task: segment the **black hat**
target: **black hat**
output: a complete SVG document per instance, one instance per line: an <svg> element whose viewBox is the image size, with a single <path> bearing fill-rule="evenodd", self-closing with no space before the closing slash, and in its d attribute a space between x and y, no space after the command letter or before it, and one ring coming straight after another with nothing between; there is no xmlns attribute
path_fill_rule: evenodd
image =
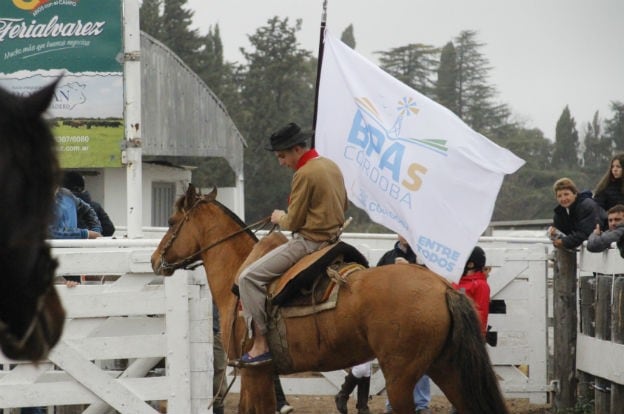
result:
<svg viewBox="0 0 624 414"><path fill-rule="evenodd" d="M63 179L62 186L68 189L73 192L82 192L85 187L85 183L83 178L81 174L75 171L68 171L64 173Z"/></svg>
<svg viewBox="0 0 624 414"><path fill-rule="evenodd" d="M279 151L289 149L299 144L305 144L307 136L307 134L303 133L298 125L294 123L289 123L272 134L270 138L270 144L264 148L270 151Z"/></svg>
<svg viewBox="0 0 624 414"><path fill-rule="evenodd" d="M486 263L486 258L484 250L480 246L475 246L470 256L467 261L466 270L482 270ZM469 267L467 263L472 263L474 266Z"/></svg>

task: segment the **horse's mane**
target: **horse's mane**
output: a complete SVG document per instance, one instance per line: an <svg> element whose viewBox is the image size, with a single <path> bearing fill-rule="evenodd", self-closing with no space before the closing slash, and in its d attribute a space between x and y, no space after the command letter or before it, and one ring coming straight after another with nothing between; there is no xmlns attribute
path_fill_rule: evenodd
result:
<svg viewBox="0 0 624 414"><path fill-rule="evenodd" d="M195 202L200 204L205 203L213 203L238 225L256 242L259 240L256 235L247 224L240 219L241 218L231 210L216 199L216 193L203 196L200 194L196 194L196 198ZM175 206L176 212L184 212L189 210L184 207L190 204L187 201L188 193L183 195L176 201Z"/></svg>

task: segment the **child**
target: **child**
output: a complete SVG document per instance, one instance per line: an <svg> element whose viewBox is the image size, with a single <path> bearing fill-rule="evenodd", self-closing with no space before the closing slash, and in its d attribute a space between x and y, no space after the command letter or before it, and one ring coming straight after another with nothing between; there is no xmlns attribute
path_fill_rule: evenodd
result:
<svg viewBox="0 0 624 414"><path fill-rule="evenodd" d="M458 284L453 284L455 288L463 292L474 301L478 312L481 324L482 332L485 338L487 330L487 323L489 314L490 288L487 282L487 274L485 271L486 258L484 250L480 246L475 246L467 262L462 276Z"/></svg>

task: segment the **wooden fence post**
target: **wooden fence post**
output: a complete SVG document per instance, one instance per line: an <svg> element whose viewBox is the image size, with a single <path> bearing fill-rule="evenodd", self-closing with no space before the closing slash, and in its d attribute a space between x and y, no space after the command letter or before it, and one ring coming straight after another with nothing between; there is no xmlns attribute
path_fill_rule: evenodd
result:
<svg viewBox="0 0 624 414"><path fill-rule="evenodd" d="M580 314L580 332L586 336L595 337L595 303L596 281L595 277L593 276L584 276L579 278ZM594 379L592 375L582 371L577 371L578 381L578 395L579 401L590 401L594 399L594 390L592 386Z"/></svg>
<svg viewBox="0 0 624 414"><path fill-rule="evenodd" d="M614 343L623 344L624 342L624 276L619 275L615 280L613 286L612 317L612 325L611 338ZM621 413L624 406L624 385L612 383L611 390L611 414Z"/></svg>
<svg viewBox="0 0 624 414"><path fill-rule="evenodd" d="M596 277L597 281L596 286L596 299L595 316L596 324L595 328L596 338L608 341L611 339L611 292L613 279L611 275L598 274ZM610 395L611 385L609 381L601 378L595 377L595 390L594 397L596 413L610 413Z"/></svg>
<svg viewBox="0 0 624 414"><path fill-rule="evenodd" d="M573 408L576 404L578 380L576 374L577 306L576 282L577 278L576 252L558 248L555 252L553 287L554 337L554 377L558 385L555 392L553 403L556 410Z"/></svg>

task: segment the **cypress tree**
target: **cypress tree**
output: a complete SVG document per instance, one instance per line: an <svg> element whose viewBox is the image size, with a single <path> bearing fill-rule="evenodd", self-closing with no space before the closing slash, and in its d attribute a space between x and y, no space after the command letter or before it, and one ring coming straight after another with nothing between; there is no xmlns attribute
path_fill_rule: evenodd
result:
<svg viewBox="0 0 624 414"><path fill-rule="evenodd" d="M566 105L556 125L556 132L555 145L553 155L553 166L561 168L575 168L579 166L578 153L579 141L578 136L578 132L576 128L576 123L570 112L569 107Z"/></svg>
<svg viewBox="0 0 624 414"><path fill-rule="evenodd" d="M452 42L448 42L442 49L440 57L440 64L437 73L438 77L435 87L435 95L437 102L459 115L458 100L458 80L457 57L455 48Z"/></svg>

